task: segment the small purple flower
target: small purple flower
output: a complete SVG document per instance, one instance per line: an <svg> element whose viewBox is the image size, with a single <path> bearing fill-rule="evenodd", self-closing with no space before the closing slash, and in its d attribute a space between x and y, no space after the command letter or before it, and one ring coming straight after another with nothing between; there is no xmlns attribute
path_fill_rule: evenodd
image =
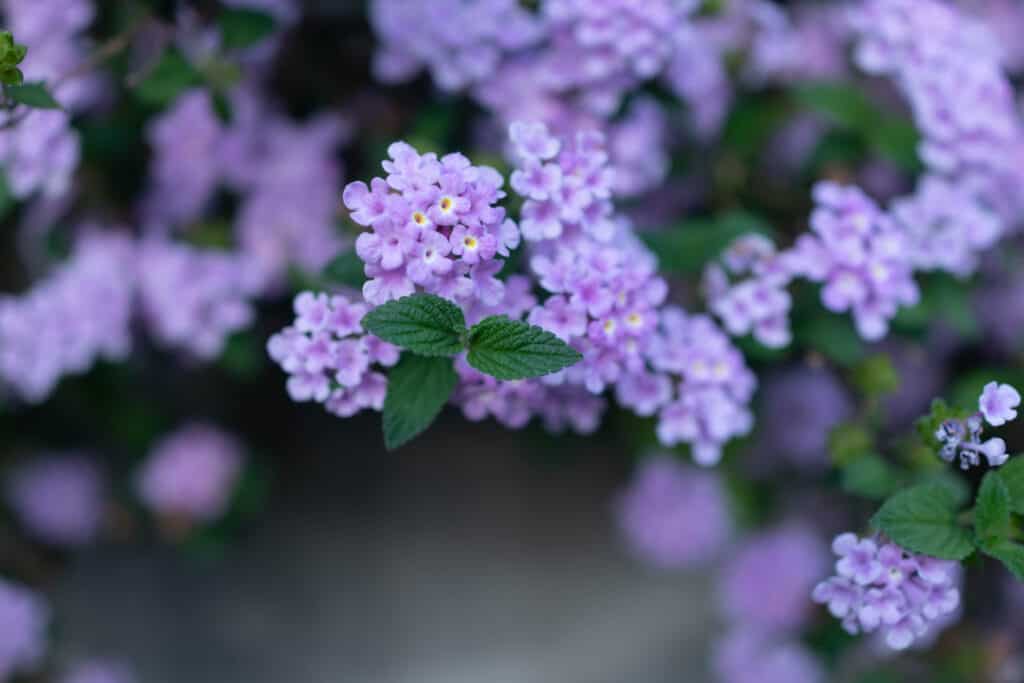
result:
<svg viewBox="0 0 1024 683"><path fill-rule="evenodd" d="M874 542L869 539L858 540L854 534L846 533L836 538L832 547L834 552L841 557L836 564L836 571L840 576L854 580L859 585L868 585L874 582L882 573L883 568L877 559L878 548Z"/></svg>
<svg viewBox="0 0 1024 683"><path fill-rule="evenodd" d="M979 400L979 408L986 421L993 426L1001 426L1017 418L1017 409L1021 402L1020 393L1011 385L994 382L987 383Z"/></svg>
<svg viewBox="0 0 1024 683"><path fill-rule="evenodd" d="M15 675L32 673L38 667L47 647L47 631L50 618L50 609L41 595L30 589L0 578L0 633L4 634L0 641L0 680L9 680Z"/></svg>

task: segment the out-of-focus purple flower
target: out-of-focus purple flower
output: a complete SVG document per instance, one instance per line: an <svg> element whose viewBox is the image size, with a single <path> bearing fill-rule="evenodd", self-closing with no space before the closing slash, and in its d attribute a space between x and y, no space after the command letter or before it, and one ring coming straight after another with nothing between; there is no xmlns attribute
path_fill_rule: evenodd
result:
<svg viewBox="0 0 1024 683"><path fill-rule="evenodd" d="M722 683L821 683L827 679L825 669L812 653L795 639L788 639L772 632L741 625L730 632L716 643L712 661L715 674Z"/></svg>
<svg viewBox="0 0 1024 683"><path fill-rule="evenodd" d="M640 559L660 569L679 569L701 565L713 559L722 549L732 530L726 494L717 474L684 465L667 456L648 458L635 473L628 487L617 499L615 508L618 524L629 546Z"/></svg>
<svg viewBox="0 0 1024 683"><path fill-rule="evenodd" d="M174 227L181 226L199 217L214 194L222 175L222 159L220 148L225 136L225 130L215 111L210 93L204 89L196 89L181 95L171 107L152 122L147 129L147 138L153 151L150 169L152 183L144 201L144 213L149 221Z"/></svg>
<svg viewBox="0 0 1024 683"><path fill-rule="evenodd" d="M47 544L64 547L80 547L93 541L99 532L102 523L105 488L105 482L96 464L89 458L78 455L46 455L27 462L11 471L5 482L6 499L21 523L30 535Z"/></svg>
<svg viewBox="0 0 1024 683"><path fill-rule="evenodd" d="M286 24L291 24L298 20L301 15L301 8L299 0L224 0L224 4L232 7L245 8L263 11L274 16L277 21Z"/></svg>
<svg viewBox="0 0 1024 683"><path fill-rule="evenodd" d="M668 88L686 103L694 130L698 138L705 141L714 138L724 122L733 98L733 87L725 66L725 56L708 34L703 21L696 21L691 24L679 24L672 33L674 53L663 74L663 79Z"/></svg>
<svg viewBox="0 0 1024 683"><path fill-rule="evenodd" d="M993 246L1003 233L1003 223L998 215L980 203L977 197L965 187L933 175L929 175L922 179L915 193L894 203L891 210L894 218L909 238L908 253L916 270L942 270L958 276L969 276L977 267L979 253Z"/></svg>
<svg viewBox="0 0 1024 683"><path fill-rule="evenodd" d="M338 214L337 192L341 184L342 170L334 152L348 134L344 122L334 117L324 116L299 126L281 117L268 116L261 125L249 131L259 137L259 156L242 187L246 196L239 209L236 225L240 247L250 263L270 286L280 284L288 265L297 265L311 272L319 272L343 247L335 222Z"/></svg>
<svg viewBox="0 0 1024 683"><path fill-rule="evenodd" d="M35 110L29 113L15 125L6 130L0 131L0 165L4 168L11 192L16 198L25 199L38 190L46 197L61 197L69 191L74 173L80 159L79 139L77 133L71 130L69 115L62 111Z"/></svg>
<svg viewBox="0 0 1024 683"><path fill-rule="evenodd" d="M40 402L50 394L63 375L82 373L89 369L98 358L117 360L126 356L130 347L130 328L135 280L134 244L126 237L112 232L97 231L87 226L70 260L26 293L16 297L0 296L0 380L12 387L18 395L30 402Z"/></svg>
<svg viewBox="0 0 1024 683"><path fill-rule="evenodd" d="M752 35L746 76L756 81L789 82L812 80L828 80L841 78L847 70L846 50L850 29L847 19L848 7L842 3L820 5L804 3L795 6L791 14L773 13L772 21L758 21Z"/></svg>
<svg viewBox="0 0 1024 683"><path fill-rule="evenodd" d="M346 297L302 292L294 299L295 323L270 338L267 347L269 355L288 374L287 389L292 399L299 402L312 401L323 403L328 411L342 417L348 417L364 409L381 410L386 393L386 376L374 370L374 366L391 367L399 360L399 349L370 335L363 335L361 320L369 309L365 304L349 302Z"/></svg>
<svg viewBox="0 0 1024 683"><path fill-rule="evenodd" d="M829 432L837 425L852 415L853 409L852 399L837 377L827 369L802 366L769 376L763 383L760 395L759 430L758 450L776 460L781 460L801 467L824 468L828 463L826 451Z"/></svg>
<svg viewBox="0 0 1024 683"><path fill-rule="evenodd" d="M370 6L370 21L382 46L374 58L374 75L386 82L399 82L411 79L424 67L428 68L437 85L447 91L460 90L485 80L494 73L506 55L534 44L543 34L543 28L538 19L514 0L436 0L426 3L416 0L374 0Z"/></svg>
<svg viewBox="0 0 1024 683"><path fill-rule="evenodd" d="M659 103L651 98L639 98L632 103L624 118L611 126L608 135L608 150L615 173L613 180L613 190L618 197L632 197L652 189L666 178L670 165L667 114Z"/></svg>
<svg viewBox="0 0 1024 683"><path fill-rule="evenodd" d="M136 491L143 504L161 517L180 518L197 522L212 522L221 517L226 511L245 460L241 445L235 438L212 426L194 422L165 437L156 444L137 474Z"/></svg>
<svg viewBox="0 0 1024 683"><path fill-rule="evenodd" d="M837 313L851 311L860 336L870 340L878 340L887 333L890 321L901 306L915 304L919 299L920 293L913 279L910 246L905 233L858 188L824 181L815 186L814 195L817 206L811 217L812 234L803 235L786 257L792 271L822 285L821 299L827 309Z"/></svg>
<svg viewBox="0 0 1024 683"><path fill-rule="evenodd" d="M1021 397L1018 391L1010 385L991 382L986 384L979 399L979 409L984 418L990 425L998 427L1017 418L1018 412L1016 408L1021 404Z"/></svg>
<svg viewBox="0 0 1024 683"><path fill-rule="evenodd" d="M25 674L33 672L44 655L47 645L47 630L50 619L50 609L40 594L30 589L0 578L0 632L3 636L0 640L0 680L5 681L18 674Z"/></svg>
<svg viewBox="0 0 1024 683"><path fill-rule="evenodd" d="M766 632L798 629L805 624L810 613L811 603L807 596L829 564L826 547L811 530L796 524L762 533L741 543L737 552L725 566L719 585L719 594L724 613L735 622L758 628Z"/></svg>
<svg viewBox="0 0 1024 683"><path fill-rule="evenodd" d="M992 350L1007 355L1012 355L1024 349L1024 337L1019 333L1024 327L1024 306L1019 305L1024 299L1024 273L1011 270L998 273L996 277L975 290L973 300L973 308L978 316L987 343Z"/></svg>
<svg viewBox="0 0 1024 683"><path fill-rule="evenodd" d="M135 683L136 678L130 667L123 663L115 661L95 659L77 663L65 674L59 679L61 683Z"/></svg>
<svg viewBox="0 0 1024 683"><path fill-rule="evenodd" d="M360 181L351 183L344 189L343 200L354 221L371 229L356 240L356 252L364 262L368 279L363 288L363 296L369 304L378 305L411 293L417 288L465 304L478 300L486 303L500 300L504 285L493 276L498 272L493 262L519 243L519 233L497 202L504 198L503 178L494 168L473 166L465 156L455 153L439 158L433 153L422 155L405 142L397 142L388 147L389 159L382 164L388 175L384 181L375 178L369 186Z"/></svg>
<svg viewBox="0 0 1024 683"><path fill-rule="evenodd" d="M672 38L678 27L684 24L698 3L691 0L652 0L642 3L625 0L548 0L541 9L551 37L540 60L547 66L543 71L546 81L543 85L562 93L571 93L585 109L604 115L614 112L625 92L639 83L657 76L672 57L674 46Z"/></svg>
<svg viewBox="0 0 1024 683"><path fill-rule="evenodd" d="M249 281L253 273L247 261L234 253L201 249L160 239L150 239L139 245L139 292L141 307L150 331L161 345L185 350L201 359L212 359L220 354L228 337L251 324L253 313L250 298L255 294L256 284Z"/></svg>
<svg viewBox="0 0 1024 683"><path fill-rule="evenodd" d="M905 649L934 629L947 626L946 619L957 610L960 600L958 564L908 552L891 543L879 544L869 539L861 539L850 532L835 538L832 549L839 558L836 565L837 574L815 586L812 595L814 601L827 606L834 617L842 620L844 629L853 634L880 631L889 647L895 650Z"/></svg>

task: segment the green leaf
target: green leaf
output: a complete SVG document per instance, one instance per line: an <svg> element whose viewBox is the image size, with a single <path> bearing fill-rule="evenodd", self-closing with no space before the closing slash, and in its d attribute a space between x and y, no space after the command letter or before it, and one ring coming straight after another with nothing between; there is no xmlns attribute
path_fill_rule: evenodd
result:
<svg viewBox="0 0 1024 683"><path fill-rule="evenodd" d="M416 294L383 304L363 317L362 325L368 331L386 341L423 356L451 356L463 350L466 324L463 313L458 306L440 297L427 294Z"/></svg>
<svg viewBox="0 0 1024 683"><path fill-rule="evenodd" d="M1013 512L1024 515L1024 456L1019 455L1010 458L1009 462L999 469L1000 476L1007 489L1010 500L1010 505Z"/></svg>
<svg viewBox="0 0 1024 683"><path fill-rule="evenodd" d="M366 279L363 262L354 251L345 251L330 262L324 269L323 277L333 283L355 288L361 288Z"/></svg>
<svg viewBox="0 0 1024 683"><path fill-rule="evenodd" d="M970 532L956 523L957 497L950 487L935 483L917 485L896 494L887 500L873 518L872 523L899 545L911 551L943 559L963 560L975 550Z"/></svg>
<svg viewBox="0 0 1024 683"><path fill-rule="evenodd" d="M898 472L877 454L868 454L854 460L842 469L841 478L841 485L844 491L855 495L874 500L881 500L890 495L901 486L901 478Z"/></svg>
<svg viewBox="0 0 1024 683"><path fill-rule="evenodd" d="M842 423L833 428L828 436L828 448L833 464L842 467L872 453L874 446L872 435L862 424L852 423Z"/></svg>
<svg viewBox="0 0 1024 683"><path fill-rule="evenodd" d="M4 89L8 97L14 101L33 108L50 110L61 109L61 105L54 98L43 82L31 82L20 85L7 85Z"/></svg>
<svg viewBox="0 0 1024 683"><path fill-rule="evenodd" d="M851 378L853 383L866 397L879 397L896 391L900 384L900 377L887 354L879 353L867 358L854 367Z"/></svg>
<svg viewBox="0 0 1024 683"><path fill-rule="evenodd" d="M382 419L385 444L388 450L396 449L413 439L425 430L433 423L455 388L458 377L449 358L419 356L411 353L405 353L398 364L389 372L387 393L383 409Z"/></svg>
<svg viewBox="0 0 1024 683"><path fill-rule="evenodd" d="M505 316L490 316L470 329L468 361L471 366L484 373L503 380L517 380L550 374L575 364L582 359L582 355L552 333L524 322L511 320Z"/></svg>
<svg viewBox="0 0 1024 683"><path fill-rule="evenodd" d="M684 222L663 231L645 233L640 236L658 258L661 272L678 275L699 274L708 262L717 258L732 241L745 234L755 233L771 236L773 231L763 220L747 212L736 211L727 213L715 219L700 219Z"/></svg>
<svg viewBox="0 0 1024 683"><path fill-rule="evenodd" d="M196 69L177 49L172 48L165 51L157 64L135 89L136 95L144 102L150 105L163 108L170 104L181 94L188 89L201 85L204 81L202 76Z"/></svg>
<svg viewBox="0 0 1024 683"><path fill-rule="evenodd" d="M247 48L265 39L275 31L276 23L273 16L265 12L246 8L233 8L222 11L219 17L219 24L221 32L223 46L230 50Z"/></svg>
<svg viewBox="0 0 1024 683"><path fill-rule="evenodd" d="M978 541L984 545L1006 538L1010 530L1011 517L1010 494L998 471L990 471L985 475L977 497L975 508L975 534Z"/></svg>
<svg viewBox="0 0 1024 683"><path fill-rule="evenodd" d="M1024 546L1007 540L1003 540L982 546L983 553L1001 561L1006 568L1019 580L1024 581Z"/></svg>

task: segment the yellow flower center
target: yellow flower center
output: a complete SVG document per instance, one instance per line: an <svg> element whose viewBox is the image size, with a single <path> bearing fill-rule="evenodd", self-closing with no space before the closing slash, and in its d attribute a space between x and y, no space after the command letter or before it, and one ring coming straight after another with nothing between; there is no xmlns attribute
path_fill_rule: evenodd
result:
<svg viewBox="0 0 1024 683"><path fill-rule="evenodd" d="M471 249L476 249L478 245L478 242L475 237L471 236L466 236L463 241L466 248Z"/></svg>
<svg viewBox="0 0 1024 683"><path fill-rule="evenodd" d="M609 334L613 333L616 328L616 323L614 319L609 319L604 322L603 327L605 332Z"/></svg>
<svg viewBox="0 0 1024 683"><path fill-rule="evenodd" d="M425 214L419 211L415 211L412 216L413 221L418 225L422 226L426 224L428 220Z"/></svg>
<svg viewBox="0 0 1024 683"><path fill-rule="evenodd" d="M451 211L454 205L454 201L449 197L443 197L440 201L439 205L441 210L447 212Z"/></svg>
<svg viewBox="0 0 1024 683"><path fill-rule="evenodd" d="M643 320L642 316L638 313L633 312L627 318L627 322L630 326L635 328L640 326L642 324Z"/></svg>

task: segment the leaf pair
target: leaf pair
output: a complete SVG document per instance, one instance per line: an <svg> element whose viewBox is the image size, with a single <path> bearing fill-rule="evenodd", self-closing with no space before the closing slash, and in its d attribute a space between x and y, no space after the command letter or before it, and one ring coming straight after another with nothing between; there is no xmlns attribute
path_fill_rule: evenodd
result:
<svg viewBox="0 0 1024 683"><path fill-rule="evenodd" d="M416 294L383 305L367 314L362 321L364 329L382 339L406 350L399 365L391 371L383 418L385 442L389 449L397 448L424 431L435 419L455 388L457 381L451 358L466 350L469 365L481 372L501 380L520 380L553 373L578 362L582 357L576 350L546 330L502 316L490 316L468 329L462 309L449 301L430 294Z"/></svg>

